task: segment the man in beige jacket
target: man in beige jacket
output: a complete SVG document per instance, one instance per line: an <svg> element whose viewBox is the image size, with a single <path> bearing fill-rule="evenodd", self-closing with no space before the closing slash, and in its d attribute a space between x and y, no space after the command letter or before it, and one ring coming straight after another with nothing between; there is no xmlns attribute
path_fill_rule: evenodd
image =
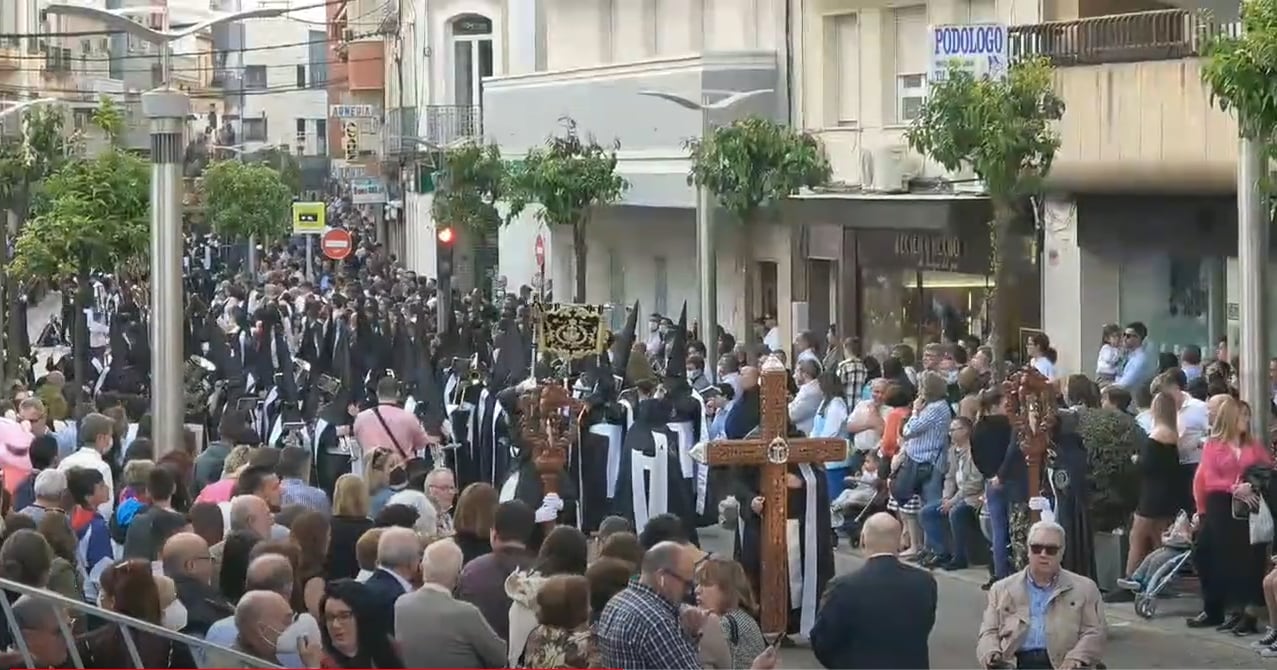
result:
<svg viewBox="0 0 1277 670"><path fill-rule="evenodd" d="M426 548L421 563L423 584L421 588L398 598L395 604L395 629L404 667L417 668L433 667L446 668L506 668L506 644L493 630L478 608L469 603L455 599L452 595L458 581L464 557L459 547L451 539L434 542Z"/></svg>
<svg viewBox="0 0 1277 670"><path fill-rule="evenodd" d="M1061 569L1061 559L1065 546L1065 530L1053 521L1040 521L1031 527L1028 536L1030 555L1027 568L995 583L991 588L977 643L977 659L985 668L1013 667L1023 670L1050 668L1057 670L1075 670L1094 667L1101 662L1107 639L1106 625L1100 591L1092 579Z"/></svg>

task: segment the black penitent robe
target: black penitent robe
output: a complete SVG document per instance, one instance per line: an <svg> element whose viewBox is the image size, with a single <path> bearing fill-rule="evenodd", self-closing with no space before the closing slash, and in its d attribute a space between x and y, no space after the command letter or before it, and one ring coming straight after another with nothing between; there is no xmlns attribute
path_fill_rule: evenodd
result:
<svg viewBox="0 0 1277 670"><path fill-rule="evenodd" d="M662 423L655 423L652 415L661 416L651 403L661 403L656 400L643 400L636 411L636 420L626 433L613 506L614 513L629 519L638 531L642 530L648 519L658 514L669 513L682 519L689 538L698 543L697 529L699 525L692 488L682 476L677 448L677 435ZM657 440L663 436L665 444L665 509L660 509L653 499L653 477L656 471Z"/></svg>
<svg viewBox="0 0 1277 670"><path fill-rule="evenodd" d="M1063 568L1092 579L1096 577L1095 558L1087 498L1088 457L1080 435L1076 431L1076 415L1062 411L1060 423L1056 426L1053 441L1054 459L1043 468L1044 480L1042 490L1049 493L1057 522L1065 529L1066 547L1062 560Z"/></svg>
<svg viewBox="0 0 1277 670"><path fill-rule="evenodd" d="M544 486L529 453L521 452L519 457L512 463L510 471L497 486L503 503L513 492L513 498L522 501L534 510L540 508L546 495ZM575 526L577 521L577 507L579 500L579 493L576 482L565 468L559 475L559 495L565 505L558 515L557 524Z"/></svg>
<svg viewBox="0 0 1277 670"><path fill-rule="evenodd" d="M477 465L477 480L489 483L496 487L500 487L511 468L511 456L510 447L513 437L513 422L506 404L500 400L509 396L508 389L502 392L494 393L486 389L480 396L480 401L475 411L478 412L475 428L476 439L475 458Z"/></svg>
<svg viewBox="0 0 1277 670"><path fill-rule="evenodd" d="M831 537L830 501L826 474L821 464L790 464L787 471L800 477L804 486L789 490L787 505L788 519L797 523L797 546L788 546L790 559L800 561L802 572L802 593L796 598L791 586L788 633L807 635L814 621L816 610L827 584L834 576L835 569ZM745 569L755 593L761 599L762 525L760 516L753 513L750 503L760 492L759 479L761 469L753 467L737 468L738 485L737 496L741 506L741 527L737 558ZM814 485L814 498L809 499L807 488ZM786 541L793 545L795 537L791 533Z"/></svg>

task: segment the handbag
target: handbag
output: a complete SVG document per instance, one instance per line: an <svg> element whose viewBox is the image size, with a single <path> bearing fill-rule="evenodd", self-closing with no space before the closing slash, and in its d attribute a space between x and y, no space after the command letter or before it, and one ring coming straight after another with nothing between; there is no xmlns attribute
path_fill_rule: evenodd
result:
<svg viewBox="0 0 1277 670"><path fill-rule="evenodd" d="M1249 533L1251 545L1266 544L1272 541L1274 537L1274 520L1267 502L1261 499L1257 510L1249 515Z"/></svg>

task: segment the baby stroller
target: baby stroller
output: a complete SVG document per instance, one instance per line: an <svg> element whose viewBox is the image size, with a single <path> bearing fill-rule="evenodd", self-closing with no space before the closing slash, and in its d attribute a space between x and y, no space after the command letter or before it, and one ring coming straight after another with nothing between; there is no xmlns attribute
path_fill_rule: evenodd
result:
<svg viewBox="0 0 1277 670"><path fill-rule="evenodd" d="M874 486L873 492L866 503L863 499L854 501L848 500L848 494L855 489L849 488L836 500L831 503L831 519L834 530L834 547L839 544L839 535L845 536L853 548L858 547L860 530L864 520L873 513L886 510L889 493L887 481L879 481ZM849 477L845 480L850 488L855 486L854 478Z"/></svg>
<svg viewBox="0 0 1277 670"><path fill-rule="evenodd" d="M1182 596L1177 586L1178 579L1190 564L1193 552L1190 533L1190 524L1186 513L1182 511L1163 538L1163 545L1146 557L1130 580L1119 580L1118 585L1135 591L1134 609L1137 615L1145 619L1153 619L1156 613L1159 598Z"/></svg>

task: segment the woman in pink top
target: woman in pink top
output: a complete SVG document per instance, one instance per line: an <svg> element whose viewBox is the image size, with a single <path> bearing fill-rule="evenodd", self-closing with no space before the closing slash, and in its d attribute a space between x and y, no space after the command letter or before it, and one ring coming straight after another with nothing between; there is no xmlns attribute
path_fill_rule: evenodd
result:
<svg viewBox="0 0 1277 670"><path fill-rule="evenodd" d="M239 473L248 463L251 448L245 445L238 445L226 457L223 464L223 470L221 479L206 486L201 490L195 502L200 503L226 503L231 499Z"/></svg>
<svg viewBox="0 0 1277 670"><path fill-rule="evenodd" d="M1197 513L1194 517L1200 528L1194 555L1202 588L1204 605L1203 612L1187 621L1189 628L1213 627L1242 636L1258 631L1255 617L1245 612L1246 606L1263 607L1262 585L1267 544L1250 545L1248 518L1237 519L1233 513L1234 500L1251 505L1252 510L1258 503L1258 494L1242 481L1243 472L1252 465L1273 463L1273 457L1264 446L1249 436L1250 409L1243 402L1229 398L1219 408L1209 439L1205 442L1193 484Z"/></svg>

